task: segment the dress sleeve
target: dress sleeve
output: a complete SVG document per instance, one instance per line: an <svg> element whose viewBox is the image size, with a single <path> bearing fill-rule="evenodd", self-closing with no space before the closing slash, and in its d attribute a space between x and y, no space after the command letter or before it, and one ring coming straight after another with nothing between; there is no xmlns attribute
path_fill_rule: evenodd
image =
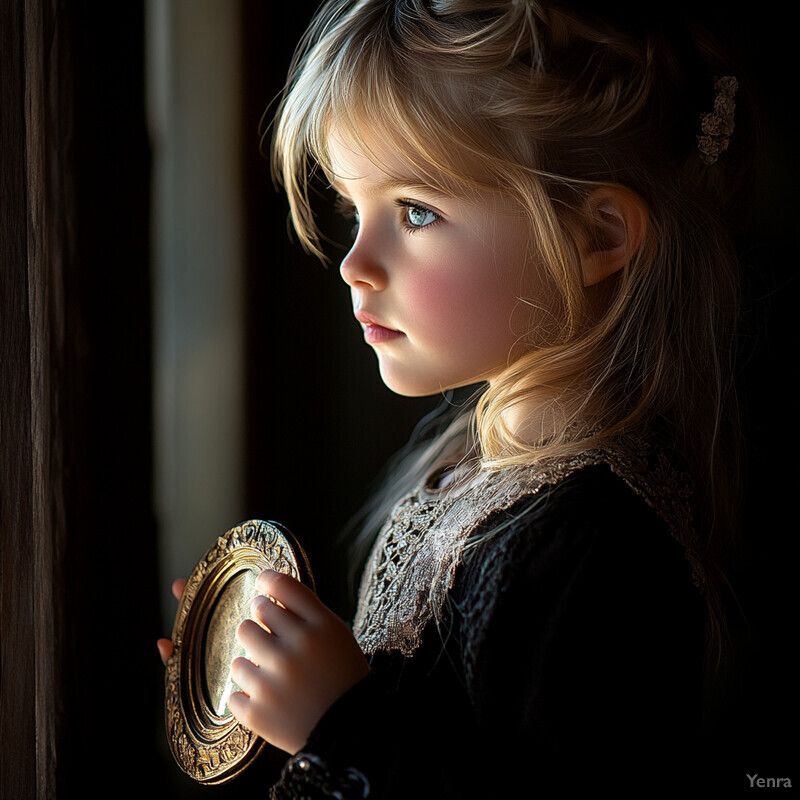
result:
<svg viewBox="0 0 800 800"><path fill-rule="evenodd" d="M692 762L693 740L699 728L704 642L704 603L695 587L682 549L651 509L606 467L590 467L543 494L522 501L486 524L497 532L471 550L452 593L450 625L426 635L426 646L436 645L436 656L429 659L422 652L409 659L385 657L371 676L349 691L325 714L302 752L290 759L272 793L273 800L296 798L393 798L551 797L608 786L617 797L649 785L679 784Z"/></svg>
<svg viewBox="0 0 800 800"><path fill-rule="evenodd" d="M479 731L495 732L491 757L534 766L535 784L544 791L595 791L606 784L616 793L652 785L686 789L686 780L697 768L696 755L701 725L706 602L694 584L684 549L671 535L656 513L606 466L596 466L578 473L526 508L512 509L517 519L506 534L493 540L467 567L462 585L462 661Z"/></svg>
<svg viewBox="0 0 800 800"><path fill-rule="evenodd" d="M396 695L384 683L379 674L373 673L342 696L325 714L312 733L305 747L287 761L279 781L272 789L271 800L310 800L379 798L385 796L385 788L400 754L395 746L393 729L388 721L395 717Z"/></svg>

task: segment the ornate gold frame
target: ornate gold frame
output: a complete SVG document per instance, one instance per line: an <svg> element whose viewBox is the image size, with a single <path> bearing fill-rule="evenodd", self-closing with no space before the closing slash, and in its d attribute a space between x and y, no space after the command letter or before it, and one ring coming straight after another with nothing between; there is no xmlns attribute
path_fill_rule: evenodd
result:
<svg viewBox="0 0 800 800"><path fill-rule="evenodd" d="M234 633L239 621L248 615L249 604L257 592L254 587L255 580L262 570L269 569L289 574L314 588L313 579L305 553L291 534L277 523L251 520L235 527L219 538L200 561L188 581L179 605L172 634L174 651L166 666L166 728L171 751L181 769L198 782L209 784L223 783L243 771L262 750L265 742L238 722L226 707L232 684L228 669L230 652L236 648ZM230 630L230 640L220 640L220 630Z"/></svg>

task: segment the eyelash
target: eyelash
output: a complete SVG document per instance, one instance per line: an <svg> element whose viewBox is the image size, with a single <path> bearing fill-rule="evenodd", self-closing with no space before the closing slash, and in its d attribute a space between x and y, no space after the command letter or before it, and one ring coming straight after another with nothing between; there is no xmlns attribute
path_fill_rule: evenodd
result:
<svg viewBox="0 0 800 800"><path fill-rule="evenodd" d="M354 204L348 199L341 195L336 195L334 206L336 212L346 218L351 219L356 217L356 209Z"/></svg>
<svg viewBox="0 0 800 800"><path fill-rule="evenodd" d="M348 199L338 194L335 200L335 211L346 219L354 219L355 223L350 232L351 236L355 239L358 229L359 224L357 211L355 205Z"/></svg>
<svg viewBox="0 0 800 800"><path fill-rule="evenodd" d="M413 201L406 199L400 199L395 202L395 206L404 210L402 225L404 229L408 234L413 235L423 230L427 230L436 225L442 220L441 216L431 209L417 201ZM408 222L408 212L413 209L433 215L434 219L430 222L420 226L413 225Z"/></svg>
<svg viewBox="0 0 800 800"><path fill-rule="evenodd" d="M394 204L396 208L405 210L401 223L403 230L410 235L414 235L422 230L431 228L439 223L443 219L439 214L420 202L407 199L397 199ZM352 232L354 236L357 232L359 223L357 210L354 204L348 199L340 195L335 200L335 210L347 219L355 219L356 223ZM433 215L434 219L426 224L421 226L413 225L408 221L408 211L412 209Z"/></svg>

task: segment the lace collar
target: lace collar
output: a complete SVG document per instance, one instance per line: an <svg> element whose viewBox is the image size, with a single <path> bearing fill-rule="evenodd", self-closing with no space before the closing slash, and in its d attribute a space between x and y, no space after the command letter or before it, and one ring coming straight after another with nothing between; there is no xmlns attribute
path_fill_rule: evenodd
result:
<svg viewBox="0 0 800 800"><path fill-rule="evenodd" d="M442 466L432 473L427 481L398 503L377 538L363 573L353 633L368 656L379 650L398 651L410 657L420 645L422 632L432 619L440 620L468 538L490 515L508 508L524 497L537 494L543 487L555 485L580 469L595 464L606 464L646 501L667 524L673 536L685 546L696 584L704 583L694 548L694 535L691 520L688 479L674 467L665 454L637 440L573 455L493 472L485 471L465 487L440 490Z"/></svg>

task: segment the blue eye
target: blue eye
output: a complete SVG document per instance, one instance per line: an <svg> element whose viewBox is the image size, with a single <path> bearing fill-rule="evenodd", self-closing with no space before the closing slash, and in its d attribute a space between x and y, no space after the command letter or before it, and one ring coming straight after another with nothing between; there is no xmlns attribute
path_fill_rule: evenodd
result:
<svg viewBox="0 0 800 800"><path fill-rule="evenodd" d="M441 218L437 213L424 206L412 201L404 200L400 200L396 202L400 208L404 209L403 222L409 232L413 232L429 226L438 222Z"/></svg>
<svg viewBox="0 0 800 800"><path fill-rule="evenodd" d="M406 217L409 223L415 227L423 227L432 223L438 218L436 214L428 209L417 206L409 206L407 212Z"/></svg>

